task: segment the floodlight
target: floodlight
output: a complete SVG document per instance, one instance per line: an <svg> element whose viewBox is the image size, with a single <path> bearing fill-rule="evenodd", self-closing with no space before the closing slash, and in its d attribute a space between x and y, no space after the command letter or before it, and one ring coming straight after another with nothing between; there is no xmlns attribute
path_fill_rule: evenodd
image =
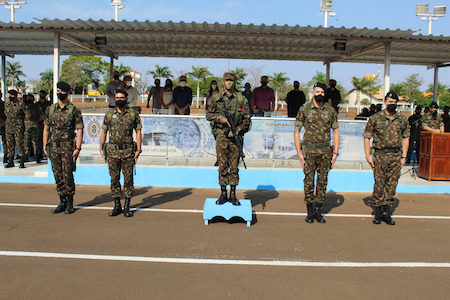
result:
<svg viewBox="0 0 450 300"><path fill-rule="evenodd" d="M434 6L434 15L441 16L445 16L446 14L446 7L445 5L443 6Z"/></svg>
<svg viewBox="0 0 450 300"><path fill-rule="evenodd" d="M321 0L321 10L332 10L332 0Z"/></svg>
<svg viewBox="0 0 450 300"><path fill-rule="evenodd" d="M416 15L424 14L428 14L429 9L429 5L427 4L417 4L416 7Z"/></svg>
<svg viewBox="0 0 450 300"><path fill-rule="evenodd" d="M333 46L334 46L334 49L338 51L345 51L346 49L346 40L336 40Z"/></svg>
<svg viewBox="0 0 450 300"><path fill-rule="evenodd" d="M111 0L111 5L122 5L123 0Z"/></svg>

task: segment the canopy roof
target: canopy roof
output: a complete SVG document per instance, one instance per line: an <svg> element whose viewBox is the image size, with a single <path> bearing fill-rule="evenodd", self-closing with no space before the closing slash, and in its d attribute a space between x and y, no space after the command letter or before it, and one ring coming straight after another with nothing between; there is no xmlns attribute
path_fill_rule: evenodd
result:
<svg viewBox="0 0 450 300"><path fill-rule="evenodd" d="M308 61L368 63L385 63L385 43L391 42L391 64L427 65L440 65L450 62L450 37L416 35L410 30L392 30L322 27L279 26L233 24L190 23L122 21L86 20L51 20L45 19L37 23L8 23L0 22L0 51L9 55L21 54L36 55L53 55L53 50L55 33L59 33L61 38L60 55L99 55L113 57L126 56L157 57L221 58ZM346 50L335 50L334 45L337 40L346 42ZM95 37L106 37L106 46L95 45Z"/></svg>

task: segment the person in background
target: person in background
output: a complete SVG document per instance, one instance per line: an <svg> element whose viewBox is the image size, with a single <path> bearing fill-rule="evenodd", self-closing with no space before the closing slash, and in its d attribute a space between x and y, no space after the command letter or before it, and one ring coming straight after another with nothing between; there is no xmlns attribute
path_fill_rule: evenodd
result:
<svg viewBox="0 0 450 300"><path fill-rule="evenodd" d="M149 95L148 93L147 106L145 107L149 108L150 99L152 98L152 109L161 109L161 91L162 89L160 85L161 81L157 78L154 82L155 86L153 86L150 90Z"/></svg>
<svg viewBox="0 0 450 300"><path fill-rule="evenodd" d="M253 110L256 116L263 117L265 112L274 112L274 107L275 101L274 90L268 86L269 80L268 76L261 76L261 86L253 90L251 101L251 106L250 106Z"/></svg>
<svg viewBox="0 0 450 300"><path fill-rule="evenodd" d="M210 84L210 89L207 91L206 96L206 109L207 111L210 105L211 105L212 101L217 94L220 93L217 82L216 80L212 80Z"/></svg>
<svg viewBox="0 0 450 300"><path fill-rule="evenodd" d="M173 99L172 101L175 107L175 114L184 115L190 115L190 107L192 103L192 89L187 86L186 87L187 81L187 80L186 76L182 75L179 79L179 83L180 85L175 88L173 92Z"/></svg>
<svg viewBox="0 0 450 300"><path fill-rule="evenodd" d="M340 92L336 87L337 83L336 80L332 79L330 79L329 82L329 87L326 91L326 98L328 102L328 104L334 108L336 111L338 115L339 112L339 105L341 102L341 97Z"/></svg>
<svg viewBox="0 0 450 300"><path fill-rule="evenodd" d="M131 109L138 110L137 103L138 105L139 96L139 92L136 88L132 86L132 78L130 75L126 75L125 77L124 75L123 82L124 90L127 91L128 95L128 105Z"/></svg>
<svg viewBox="0 0 450 300"><path fill-rule="evenodd" d="M3 156L3 162L4 164L8 162L7 153L6 139L5 126L6 117L5 112L5 103L2 99L3 94L2 93L0 90L0 134L2 137L1 142L2 140Z"/></svg>
<svg viewBox="0 0 450 300"><path fill-rule="evenodd" d="M369 110L369 116L371 116L377 112L377 108L375 104L371 104Z"/></svg>
<svg viewBox="0 0 450 300"><path fill-rule="evenodd" d="M420 152L420 135L422 128L422 123L421 121L422 117L421 112L422 108L418 105L415 109L415 113L408 118L408 122L410 126L410 135L408 151L406 162L408 164L410 163L412 152L415 147L416 153L416 161L418 161Z"/></svg>
<svg viewBox="0 0 450 300"><path fill-rule="evenodd" d="M443 133L445 128L444 127L444 123L441 117L438 113L438 105L436 102L432 102L429 107L429 112L425 113L422 119L422 129L426 131L438 133Z"/></svg>
<svg viewBox="0 0 450 300"><path fill-rule="evenodd" d="M299 89L300 84L297 80L293 82L294 89L290 91L287 95L286 100L288 113L288 117L295 118L301 106L305 104L306 100L304 92Z"/></svg>
<svg viewBox="0 0 450 300"><path fill-rule="evenodd" d="M109 108L114 108L116 104L115 102L114 95L116 90L119 89L123 89L123 82L121 81L120 80L119 72L118 71L114 71L113 74L113 80L109 82L106 88L106 93L108 97L108 104Z"/></svg>
<svg viewBox="0 0 450 300"><path fill-rule="evenodd" d="M173 95L173 84L171 79L166 79L164 88L161 92L160 96L162 108L167 109L169 110L168 114L174 114Z"/></svg>
<svg viewBox="0 0 450 300"><path fill-rule="evenodd" d="M450 132L450 118L449 113L450 107L448 106L444 106L443 113L441 116L442 119L444 123L444 131L446 132Z"/></svg>
<svg viewBox="0 0 450 300"><path fill-rule="evenodd" d="M250 112L250 116L253 116L254 114L254 112L252 108L251 102L252 94L251 87L250 83L246 82L244 86L244 92L243 90L242 94L246 99L247 103L249 107Z"/></svg>

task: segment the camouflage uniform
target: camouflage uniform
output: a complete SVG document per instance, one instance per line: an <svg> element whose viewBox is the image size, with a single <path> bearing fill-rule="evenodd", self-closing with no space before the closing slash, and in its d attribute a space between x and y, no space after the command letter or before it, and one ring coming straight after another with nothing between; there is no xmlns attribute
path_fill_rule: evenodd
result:
<svg viewBox="0 0 450 300"><path fill-rule="evenodd" d="M111 109L105 116L102 129L109 132L109 142L106 146L107 159L108 163L109 171L111 178L111 193L113 198L121 198L120 171L122 171L124 178L124 194L125 198L132 198L134 188L133 181L133 169L135 162L134 158L135 152L133 140L133 130L142 130L142 125L138 112L134 111L134 114L130 113L130 108L126 107L123 112L119 112L116 108ZM107 117L109 114L111 117Z"/></svg>
<svg viewBox="0 0 450 300"><path fill-rule="evenodd" d="M332 149L330 146L330 130L338 128L337 112L330 107L328 103L324 103L323 107L316 107L311 101L301 107L297 115L295 125L300 130L304 125L305 129L302 145L302 152L305 158L305 162L304 175L305 173L304 183L305 203L310 204L315 203L323 204L326 195L327 179L331 167L332 153ZM317 171L316 194L314 197L314 180Z"/></svg>
<svg viewBox="0 0 450 300"><path fill-rule="evenodd" d="M45 114L44 124L48 126L50 130L50 138L48 143L47 154L50 158L57 187L57 191L60 196L73 196L75 192L75 186L73 174L74 168L73 159L73 155L75 136L75 130L84 128L84 126L81 111L69 102L62 109L58 103L54 104L55 108L52 117L50 114L50 110L52 106L48 107ZM73 111L71 115L69 112L70 107L73 107Z"/></svg>
<svg viewBox="0 0 450 300"><path fill-rule="evenodd" d="M25 155L24 140L24 118L26 114L28 114L22 102L16 101L14 102L8 102L5 104L6 124L5 128L6 134L6 138L8 158L15 157L15 147L17 147L18 155L21 157Z"/></svg>
<svg viewBox="0 0 450 300"><path fill-rule="evenodd" d="M42 111L40 106L37 105L37 103L31 103L25 106L27 110L31 114L29 118L25 121L25 149L27 150L33 146L34 152L37 158L39 157L38 154L41 150L42 138L40 143L39 140L39 123L38 119L44 116L44 112Z"/></svg>
<svg viewBox="0 0 450 300"><path fill-rule="evenodd" d="M422 129L424 126L428 126L432 128L433 129L440 129L441 126L444 126L444 123L442 119L441 115L437 114L436 116L433 116L431 112L426 112L422 118Z"/></svg>
<svg viewBox="0 0 450 300"><path fill-rule="evenodd" d="M40 153L42 154L43 144L43 135L44 121L42 120L40 121L38 121L38 149L40 149ZM46 100L42 101L38 100L36 103L39 107L41 112L45 115L46 109L52 104L51 102Z"/></svg>
<svg viewBox="0 0 450 300"><path fill-rule="evenodd" d="M250 114L249 107L240 92L235 91L232 96L228 97L226 93L217 95L213 100L208 110L206 118L210 122L216 137L216 148L217 158L219 165L219 185L224 186L229 185L234 186L239 184L239 170L238 166L239 162L239 150L233 139L228 137L228 126L219 122L218 119L219 115L225 116L224 108L216 102L223 98L225 105L231 116L234 116L236 131L240 136L242 143L243 139L243 135L241 131L249 126L250 118Z"/></svg>
<svg viewBox="0 0 450 300"><path fill-rule="evenodd" d="M410 137L410 126L408 120L397 112L392 115L388 115L384 110L373 115L368 121L363 134L365 138L373 138L372 148L373 147L372 155L374 166L374 179L375 181L373 195L373 202L375 207L388 206L392 206L394 199L396 188L401 170L402 144L402 139Z"/></svg>
<svg viewBox="0 0 450 300"><path fill-rule="evenodd" d="M0 101L0 134L2 137L1 141L2 141L3 152L4 158L4 163L6 163L7 153L6 139L5 128L5 122L6 118L5 111L5 102L1 100Z"/></svg>

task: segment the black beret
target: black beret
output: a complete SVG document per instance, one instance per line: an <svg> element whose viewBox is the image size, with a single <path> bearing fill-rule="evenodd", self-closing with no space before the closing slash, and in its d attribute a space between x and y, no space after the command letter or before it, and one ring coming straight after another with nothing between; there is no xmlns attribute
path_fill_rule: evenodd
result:
<svg viewBox="0 0 450 300"><path fill-rule="evenodd" d="M314 85L314 87L318 87L323 89L325 92L327 88L326 89L326 85L320 82L316 82Z"/></svg>
<svg viewBox="0 0 450 300"><path fill-rule="evenodd" d="M39 93L42 93L46 95L48 94L46 91L42 90L41 89Z"/></svg>
<svg viewBox="0 0 450 300"><path fill-rule="evenodd" d="M70 85L65 82L58 82L57 84L57 88L59 88L61 90L68 92L70 91Z"/></svg>
<svg viewBox="0 0 450 300"><path fill-rule="evenodd" d="M128 96L128 94L125 90L121 89L117 89L115 92L115 94L119 93L124 94L127 98Z"/></svg>
<svg viewBox="0 0 450 300"><path fill-rule="evenodd" d="M437 103L433 101L430 105L429 107L432 108L439 108L438 104Z"/></svg>
<svg viewBox="0 0 450 300"><path fill-rule="evenodd" d="M8 94L14 95L18 95L18 92L16 90L12 89L8 91Z"/></svg>
<svg viewBox="0 0 450 300"><path fill-rule="evenodd" d="M385 101L388 98L394 99L398 101L399 100L398 95L393 91L391 91L387 93L385 97Z"/></svg>

